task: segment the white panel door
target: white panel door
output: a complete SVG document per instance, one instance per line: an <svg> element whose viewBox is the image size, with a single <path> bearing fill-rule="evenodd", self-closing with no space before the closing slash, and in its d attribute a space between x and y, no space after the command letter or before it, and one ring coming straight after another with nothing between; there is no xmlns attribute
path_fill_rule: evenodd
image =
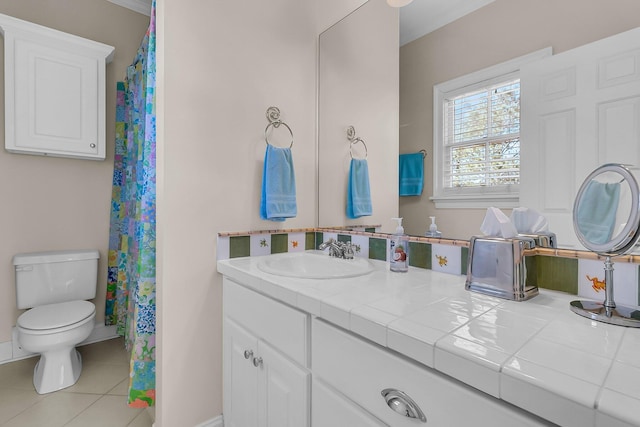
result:
<svg viewBox="0 0 640 427"><path fill-rule="evenodd" d="M573 230L572 212L575 195L585 177L599 165L612 162L640 166L640 29L635 29L524 66L521 70L521 205L538 210L549 219L550 231L557 233L559 246L581 248Z"/></svg>

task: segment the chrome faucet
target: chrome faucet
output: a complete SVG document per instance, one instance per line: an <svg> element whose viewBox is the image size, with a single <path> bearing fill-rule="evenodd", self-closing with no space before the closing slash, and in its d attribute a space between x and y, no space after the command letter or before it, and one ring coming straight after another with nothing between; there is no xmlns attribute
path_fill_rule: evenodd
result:
<svg viewBox="0 0 640 427"><path fill-rule="evenodd" d="M324 250L329 248L329 256L334 257L346 259L353 259L355 254L354 248L351 242L343 242L337 241L332 238L331 237L328 241L321 243L318 247L319 250Z"/></svg>

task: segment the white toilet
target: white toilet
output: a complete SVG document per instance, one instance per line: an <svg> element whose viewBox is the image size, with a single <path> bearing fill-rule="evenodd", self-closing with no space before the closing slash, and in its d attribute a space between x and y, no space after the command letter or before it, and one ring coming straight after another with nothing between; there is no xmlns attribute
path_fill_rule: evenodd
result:
<svg viewBox="0 0 640 427"><path fill-rule="evenodd" d="M79 251L60 251L18 254L14 256L17 308L22 309L31 308L17 319L18 342L25 351L42 354L34 370L34 384L36 391L40 394L50 393L70 386L76 383L82 370L82 359L75 346L86 339L94 329L95 305L87 300L96 296L97 274L97 266L100 253L96 250L83 250Z"/></svg>

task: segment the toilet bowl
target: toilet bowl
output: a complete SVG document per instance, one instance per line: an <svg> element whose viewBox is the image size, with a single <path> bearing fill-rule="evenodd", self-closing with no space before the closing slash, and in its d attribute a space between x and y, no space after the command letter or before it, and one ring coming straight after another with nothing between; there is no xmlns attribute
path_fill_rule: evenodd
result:
<svg viewBox="0 0 640 427"><path fill-rule="evenodd" d="M75 346L86 339L93 331L95 316L95 306L87 301L72 301L62 303L52 304L36 307L22 314L17 320L18 340L22 349L35 353L41 353L40 359L34 369L33 383L36 390L40 395L66 388L76 383L82 370L82 359Z"/></svg>
<svg viewBox="0 0 640 427"><path fill-rule="evenodd" d="M85 340L92 332L96 315L95 305L87 300L96 296L98 250L82 250L80 251L62 251L19 254L14 256L14 263L16 274L16 300L18 309L29 309L18 318L16 323L18 343L25 351L41 354L40 359L34 369L33 381L36 391L40 394L50 393L73 385L79 379L82 368L82 359L75 346Z"/></svg>

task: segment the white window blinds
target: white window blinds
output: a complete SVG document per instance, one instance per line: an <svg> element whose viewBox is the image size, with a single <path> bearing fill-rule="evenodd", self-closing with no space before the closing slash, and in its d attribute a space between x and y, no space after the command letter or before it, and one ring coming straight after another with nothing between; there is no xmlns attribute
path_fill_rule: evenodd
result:
<svg viewBox="0 0 640 427"><path fill-rule="evenodd" d="M444 101L444 134L443 191L448 192L456 192L480 188L509 192L510 187L519 185L520 149L520 86L519 79L510 79L452 97Z"/></svg>

